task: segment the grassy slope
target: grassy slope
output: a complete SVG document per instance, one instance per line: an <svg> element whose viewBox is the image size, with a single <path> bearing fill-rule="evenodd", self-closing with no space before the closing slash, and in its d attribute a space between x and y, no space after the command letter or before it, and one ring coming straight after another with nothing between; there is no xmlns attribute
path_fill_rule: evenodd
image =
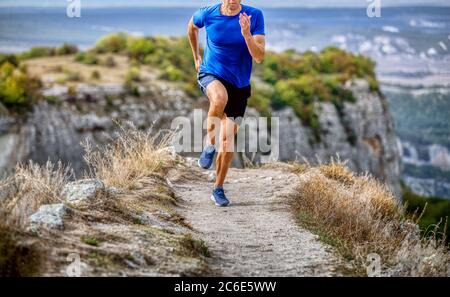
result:
<svg viewBox="0 0 450 297"><path fill-rule="evenodd" d="M366 275L367 257L374 252L380 256L383 275L411 276L450 276L449 266L450 256L447 246L437 236L421 237L416 215L411 217L402 206L398 205L394 196L385 186L370 176L357 176L341 163L332 163L313 168L302 164L294 164L293 170L299 174L298 194L293 197L292 204L300 223L320 236L322 240L334 246L341 255L353 264L354 273L358 275Z"/></svg>
<svg viewBox="0 0 450 297"><path fill-rule="evenodd" d="M69 254L74 253L79 254L83 262L87 264L88 269L83 270L83 275L161 275L193 275L204 274L208 269L205 258L209 256L208 249L202 241L192 236L190 227L175 210L178 200L165 178L166 173L173 167L183 167L183 160L175 158L166 148L170 135L159 141L147 133L131 128L123 129L116 140L106 147L93 149L87 148L85 158L90 166L90 173L84 177L102 180L108 189L115 188L114 193L107 191L98 194L96 198L86 204L77 205L71 204L62 199L62 190L71 177L69 169L62 166L49 164L42 166L31 164L18 166L14 175L0 182L0 192L2 196L0 203L0 276L63 275L69 264L66 259ZM37 232L28 229L28 217L43 204L64 203L69 210L69 214L64 218L64 230L41 229ZM143 219L143 215L149 216L153 223L148 223Z"/></svg>

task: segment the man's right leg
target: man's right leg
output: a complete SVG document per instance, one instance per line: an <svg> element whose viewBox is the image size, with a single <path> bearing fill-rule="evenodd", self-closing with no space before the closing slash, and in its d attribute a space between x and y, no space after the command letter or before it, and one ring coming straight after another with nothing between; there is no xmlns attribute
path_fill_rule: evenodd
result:
<svg viewBox="0 0 450 297"><path fill-rule="evenodd" d="M228 120L224 112L228 99L228 93L224 85L219 80L215 80L207 86L206 91L210 104L207 121L207 143L198 164L205 169L207 167L202 164L209 164L213 161L214 151L207 153L204 152L211 150L208 147L216 144L216 135L223 138L220 144L221 146L228 143L228 138L224 137L227 131L231 131L230 127L227 128ZM229 153L220 149L216 162L218 175L219 180L216 181L211 198L217 206L227 206L230 202L226 197L222 185L229 167L233 153ZM206 157L202 161L202 156Z"/></svg>
<svg viewBox="0 0 450 297"><path fill-rule="evenodd" d="M220 125L221 120L228 100L228 96L227 91L223 84L219 80L215 80L209 84L206 89L207 96L209 100L210 104L208 113L207 124L207 144L215 145L215 133L218 133L220 131L220 127L216 127L216 125Z"/></svg>
<svg viewBox="0 0 450 297"><path fill-rule="evenodd" d="M218 136L220 132L221 120L223 116L226 105L228 100L228 96L227 91L223 84L218 80L214 80L206 86L206 94L210 102L207 120L207 132L206 143L198 161L198 164L201 168L208 169L212 166L216 150L214 146L216 142L216 135Z"/></svg>

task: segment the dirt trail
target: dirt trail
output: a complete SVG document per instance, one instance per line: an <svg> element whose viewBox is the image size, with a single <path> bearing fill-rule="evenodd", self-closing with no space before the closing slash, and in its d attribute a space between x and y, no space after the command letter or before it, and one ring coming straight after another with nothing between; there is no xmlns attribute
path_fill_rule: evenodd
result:
<svg viewBox="0 0 450 297"><path fill-rule="evenodd" d="M177 194L185 201L179 212L188 220L199 237L205 241L209 247L212 255L209 266L225 276L329 276L336 275L337 259L312 233L299 227L296 223L285 196L291 192L296 184L296 175L277 169L260 169L230 169L228 181L224 186L227 195L232 202L230 206L225 208L216 207L210 199L212 182L208 181L207 175L213 171L202 172L193 168L192 175L198 178L189 178L175 182L174 187Z"/></svg>

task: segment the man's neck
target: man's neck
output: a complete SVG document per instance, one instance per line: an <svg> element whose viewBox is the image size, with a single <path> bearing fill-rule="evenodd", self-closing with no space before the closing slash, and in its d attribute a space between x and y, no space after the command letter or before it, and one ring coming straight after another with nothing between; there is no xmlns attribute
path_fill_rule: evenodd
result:
<svg viewBox="0 0 450 297"><path fill-rule="evenodd" d="M232 16L236 15L242 10L242 6L240 4L238 8L234 10L230 10L229 8L222 4L221 5L220 10L223 15Z"/></svg>

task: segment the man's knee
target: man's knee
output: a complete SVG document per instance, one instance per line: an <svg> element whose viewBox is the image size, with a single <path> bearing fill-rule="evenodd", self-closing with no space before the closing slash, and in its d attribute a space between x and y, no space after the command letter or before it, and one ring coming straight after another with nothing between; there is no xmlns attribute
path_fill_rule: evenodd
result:
<svg viewBox="0 0 450 297"><path fill-rule="evenodd" d="M216 108L224 109L226 105L228 100L227 95L222 92L216 92L218 93L214 93L211 97L211 104Z"/></svg>
<svg viewBox="0 0 450 297"><path fill-rule="evenodd" d="M216 83L220 83L216 81L209 85L210 89L208 89L208 97L210 100L211 104L213 107L222 109L226 106L228 99L228 95L225 88L223 86L215 85L212 84Z"/></svg>

